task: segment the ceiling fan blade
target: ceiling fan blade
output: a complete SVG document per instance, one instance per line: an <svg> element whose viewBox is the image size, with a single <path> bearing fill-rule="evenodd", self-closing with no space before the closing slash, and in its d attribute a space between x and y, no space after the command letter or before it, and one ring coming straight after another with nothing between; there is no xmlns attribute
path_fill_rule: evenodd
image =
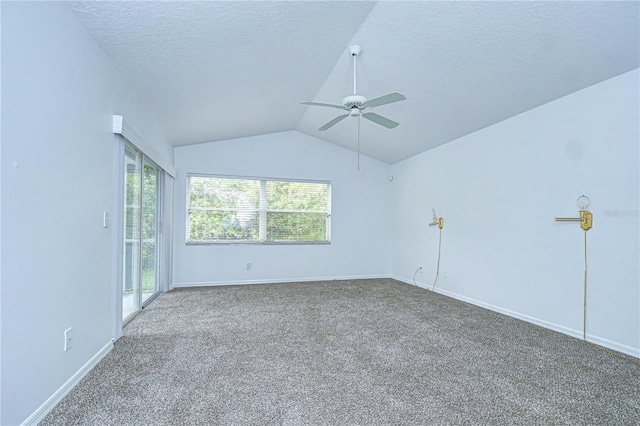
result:
<svg viewBox="0 0 640 426"><path fill-rule="evenodd" d="M317 106L330 107L341 109L345 109L346 108L342 105L332 104L324 103L309 101L303 101L305 102L301 102L301 104Z"/></svg>
<svg viewBox="0 0 640 426"><path fill-rule="evenodd" d="M335 118L324 125L317 130L321 131L324 131L330 128L350 115L348 114L344 115L342 115Z"/></svg>
<svg viewBox="0 0 640 426"><path fill-rule="evenodd" d="M367 119L383 126L390 129L397 127L400 124L398 123L375 113L370 112L368 113L362 113L363 117Z"/></svg>
<svg viewBox="0 0 640 426"><path fill-rule="evenodd" d="M375 107L399 101L405 100L406 98L404 95L398 92L392 92L392 93L368 100L362 105L365 107Z"/></svg>

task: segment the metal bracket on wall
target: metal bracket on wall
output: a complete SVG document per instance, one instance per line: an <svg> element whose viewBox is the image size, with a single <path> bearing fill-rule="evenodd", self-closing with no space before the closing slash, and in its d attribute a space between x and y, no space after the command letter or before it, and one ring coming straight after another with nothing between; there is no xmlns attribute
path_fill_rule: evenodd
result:
<svg viewBox="0 0 640 426"><path fill-rule="evenodd" d="M442 217L438 218L437 217L435 210L435 209L432 210L433 214L433 222L430 223L429 226L433 226L438 225L439 229L443 229L444 224L444 220Z"/></svg>
<svg viewBox="0 0 640 426"><path fill-rule="evenodd" d="M580 210L580 217L576 218L565 218L555 217L553 221L560 222L566 222L571 221L580 222L580 227L586 231L592 228L593 224L593 213L589 211L585 210Z"/></svg>
<svg viewBox="0 0 640 426"><path fill-rule="evenodd" d="M577 203L580 210L579 213L580 217L576 218L563 218L555 217L553 221L560 222L580 222L580 227L586 231L592 228L593 224L593 212L586 210L589 204L589 197L583 195L578 198Z"/></svg>

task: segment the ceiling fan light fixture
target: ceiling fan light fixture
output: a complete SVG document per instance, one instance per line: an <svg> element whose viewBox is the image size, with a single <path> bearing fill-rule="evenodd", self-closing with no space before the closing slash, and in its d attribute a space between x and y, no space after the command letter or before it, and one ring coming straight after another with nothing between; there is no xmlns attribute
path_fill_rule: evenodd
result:
<svg viewBox="0 0 640 426"><path fill-rule="evenodd" d="M353 117L360 115L360 111L359 108L355 107L352 107L350 111L350 115Z"/></svg>

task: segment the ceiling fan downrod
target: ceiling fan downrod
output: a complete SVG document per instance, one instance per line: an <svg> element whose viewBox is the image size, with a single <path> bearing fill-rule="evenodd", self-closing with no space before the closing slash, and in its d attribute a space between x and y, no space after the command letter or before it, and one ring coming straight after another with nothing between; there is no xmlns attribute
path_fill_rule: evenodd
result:
<svg viewBox="0 0 640 426"><path fill-rule="evenodd" d="M350 48L350 52L353 58L353 64L354 72L353 70L354 80L354 95L357 95L357 57L362 51L361 47L358 45L352 45Z"/></svg>
<svg viewBox="0 0 640 426"><path fill-rule="evenodd" d="M359 45L352 45L349 50L353 58L353 64L354 98L357 97L357 57L363 51ZM350 116L357 116L358 121L357 126L357 171L360 172L360 108L357 104L351 107ZM363 97L362 103L366 101Z"/></svg>

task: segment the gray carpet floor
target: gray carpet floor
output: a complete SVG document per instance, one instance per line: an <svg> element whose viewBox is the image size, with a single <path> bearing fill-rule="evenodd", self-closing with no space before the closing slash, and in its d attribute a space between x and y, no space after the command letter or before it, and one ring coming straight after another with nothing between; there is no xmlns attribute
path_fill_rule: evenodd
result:
<svg viewBox="0 0 640 426"><path fill-rule="evenodd" d="M577 339L406 284L386 279L180 289L165 293L134 319L111 351L43 421L41 425L162 425L269 424L288 425L309 424L370 425L393 424L485 424L547 424L640 425L640 365L635 358L621 359Z"/></svg>

